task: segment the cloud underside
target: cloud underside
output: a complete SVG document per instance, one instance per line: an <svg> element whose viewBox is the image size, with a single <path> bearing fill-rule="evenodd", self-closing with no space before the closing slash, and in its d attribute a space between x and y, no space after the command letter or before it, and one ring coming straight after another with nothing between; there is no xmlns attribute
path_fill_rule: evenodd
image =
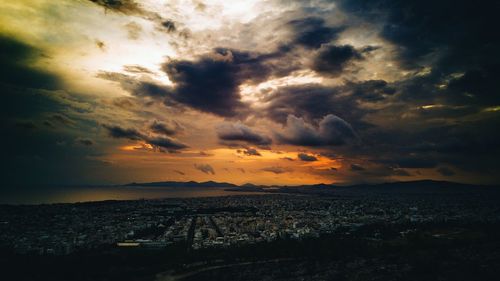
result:
<svg viewBox="0 0 500 281"><path fill-rule="evenodd" d="M346 181L362 177L371 180L425 176L476 181L483 177L496 181L500 180L496 160L500 154L500 134L496 128L500 122L500 96L497 78L500 74L499 37L495 35L497 4L487 1L479 5L466 1L445 1L338 0L332 10L328 1L295 2L293 12L282 13L277 17L261 15L246 24L233 24L228 20L226 26L199 31L181 17L169 18L137 1L90 0L84 4L106 11L101 16L123 19L124 44L139 41L149 33L160 32L172 40L168 43L182 56L171 56L155 62L159 69L133 63L92 73L94 79L111 84L127 96L101 99L78 94L66 86L68 78L51 67L51 54L45 45L8 35L0 35L0 83L6 108L2 115L5 147L12 147L6 157L29 170L42 169L35 178L46 181L58 167L67 166L68 174L77 178L77 167L102 165L96 161L111 150L107 145L142 144L154 151L181 154L188 158L191 152L221 148L232 149L238 159L264 162L257 168L247 168L248 174L259 173L274 177L302 172L332 180L339 178ZM201 164L197 158L186 166L200 176L215 177L224 173L223 167L210 162L212 155L208 153ZM101 55L112 55L116 47L97 35L90 40ZM259 21L273 28L273 36L267 36ZM269 161L269 154L287 153L274 162ZM271 3L281 8L283 3L276 1ZM174 166L177 175L185 175Z"/></svg>
<svg viewBox="0 0 500 281"><path fill-rule="evenodd" d="M174 152L188 147L188 146L174 139L167 136L151 136L141 132L133 128L123 128L118 126L106 125L102 125L108 132L109 136L119 139L127 139L135 141L143 141L152 146L156 149L162 152ZM159 123L153 123L152 127L158 132L157 127ZM164 130L161 130L160 134L165 134Z"/></svg>

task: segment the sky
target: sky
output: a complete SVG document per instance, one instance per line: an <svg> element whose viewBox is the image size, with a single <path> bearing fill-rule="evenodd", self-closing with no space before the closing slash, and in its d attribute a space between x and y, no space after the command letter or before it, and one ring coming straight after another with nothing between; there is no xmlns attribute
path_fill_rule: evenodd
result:
<svg viewBox="0 0 500 281"><path fill-rule="evenodd" d="M498 184L500 180L500 145L499 40L496 18L499 5L497 1L405 0L349 0L327 1L260 0L238 1L206 0L139 1L129 0L20 0L0 2L0 89L2 94L1 131L3 185L106 184L159 181L216 181L220 182L293 185L323 183L348 184L431 179L480 184Z"/></svg>

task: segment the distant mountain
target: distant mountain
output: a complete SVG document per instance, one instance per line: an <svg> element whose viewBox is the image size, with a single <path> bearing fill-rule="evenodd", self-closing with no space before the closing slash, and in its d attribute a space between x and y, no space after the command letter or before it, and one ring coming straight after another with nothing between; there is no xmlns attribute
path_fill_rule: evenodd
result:
<svg viewBox="0 0 500 281"><path fill-rule="evenodd" d="M478 185L472 184L466 184L444 181L422 180L416 181L394 182L374 184L360 184L345 186L330 184L303 185L299 186L281 186L267 192L282 193L315 194L336 196L334 195L389 194L469 194L476 191L484 191L498 193L500 190L497 186Z"/></svg>
<svg viewBox="0 0 500 281"><path fill-rule="evenodd" d="M407 192L417 192L467 191L479 188L489 188L494 186L474 185L444 181L424 180L415 181L393 182L373 184L359 184L346 186L342 185L328 184L323 183L310 185L286 186L274 185L270 186L247 183L242 185L238 185L225 182L217 182L213 181L199 182L192 181L186 182L171 181L138 183L130 183L123 186L150 187L218 187L229 188L235 191L263 191L300 193L319 190L328 191L360 191Z"/></svg>
<svg viewBox="0 0 500 281"><path fill-rule="evenodd" d="M392 182L378 183L368 184L370 183L362 184L345 185L327 184L322 183L310 185L288 186L280 186L283 187L320 188L413 188L411 187L419 188L426 187L439 188L456 187L454 188L463 187L469 188L472 187L493 187L488 185L468 184L446 181L424 180L417 180L415 181L400 181Z"/></svg>
<svg viewBox="0 0 500 281"><path fill-rule="evenodd" d="M124 186L150 187L223 187L227 188L238 187L237 185L229 183L223 182L216 182L212 181L200 182L191 181L187 182L169 181L165 181L163 182L159 182L133 183L125 184Z"/></svg>

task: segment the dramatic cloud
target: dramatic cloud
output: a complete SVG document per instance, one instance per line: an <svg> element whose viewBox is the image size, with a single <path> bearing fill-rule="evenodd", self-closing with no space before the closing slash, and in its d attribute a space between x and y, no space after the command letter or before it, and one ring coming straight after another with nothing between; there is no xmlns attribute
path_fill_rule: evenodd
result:
<svg viewBox="0 0 500 281"><path fill-rule="evenodd" d="M317 127L307 123L301 118L291 115L288 116L285 128L283 133L278 133L277 135L280 141L283 143L291 144L301 146L333 146L344 145L350 141L354 141L357 138L355 132L349 124L335 115L329 114L320 121Z"/></svg>
<svg viewBox="0 0 500 281"><path fill-rule="evenodd" d="M174 152L177 150L183 149L188 147L188 146L173 139L168 137L152 137L154 138L149 138L145 139L146 142L160 149L160 151L166 150L166 151L170 152Z"/></svg>
<svg viewBox="0 0 500 281"><path fill-rule="evenodd" d="M268 137L264 135L254 131L249 127L239 122L232 124L228 123L224 123L220 125L216 128L218 139L225 141L237 141L260 146L266 146L271 144L272 140Z"/></svg>
<svg viewBox="0 0 500 281"><path fill-rule="evenodd" d="M349 62L362 59L362 55L355 49L351 45L346 45L338 46L332 45L330 46L323 46L314 60L312 67L313 70L321 74L334 77L340 75Z"/></svg>
<svg viewBox="0 0 500 281"><path fill-rule="evenodd" d="M318 160L315 156L306 154L307 153L300 153L299 152L298 157L301 161L312 162L312 161L316 161Z"/></svg>
<svg viewBox="0 0 500 281"><path fill-rule="evenodd" d="M103 126L107 131L111 137L116 138L123 138L131 140L141 140L145 138L145 136L137 130L132 128L123 128L118 126L104 125Z"/></svg>
<svg viewBox="0 0 500 281"><path fill-rule="evenodd" d="M348 12L352 12L370 22L384 25L379 35L398 46L401 62L406 66L412 66L428 62L427 58L434 55L442 57L440 61L448 63L448 67L459 64L480 63L488 62L485 59L493 54L500 41L496 38L490 37L495 25L495 1L487 1L482 5L475 5L469 1L453 1L449 0L435 1L428 0L418 1L401 1L379 0L372 1L346 0L339 2L340 8ZM474 56L465 59L465 54Z"/></svg>
<svg viewBox="0 0 500 281"><path fill-rule="evenodd" d="M335 40L344 29L344 27L329 27L325 25L324 19L317 17L309 17L307 18L290 21L289 24L292 28L294 32L294 36L292 44L297 44L303 46L307 48L319 48L323 44Z"/></svg>
<svg viewBox="0 0 500 281"><path fill-rule="evenodd" d="M500 73L500 37L496 36L497 2L409 0L264 1L242 11L226 0L217 4L194 1L168 1L97 0L81 1L60 0L47 10L43 3L19 1L0 10L1 25L0 38L0 88L4 107L1 113L2 147L6 147L3 167L7 183L94 183L148 180L170 176L202 181L208 173L215 181L296 184L316 182L375 182L432 178L479 183L499 183L500 171L497 163L500 152L500 98L498 77ZM181 174L200 161L204 164L196 164L201 172ZM215 173L212 167L225 167L232 172Z"/></svg>
<svg viewBox="0 0 500 281"><path fill-rule="evenodd" d="M201 111L206 112L225 117L230 117L240 114L244 114L248 109L248 104L242 103L239 91L239 85L246 81L260 82L270 74L270 70L263 62L266 58L256 54L221 48L217 48L213 53L205 55L195 61L177 60L173 60L163 65L163 69L166 73L171 81L175 84L168 94L168 98L167 102L175 102L180 103Z"/></svg>
<svg viewBox="0 0 500 281"><path fill-rule="evenodd" d="M97 78L100 78L116 82L118 82L123 89L129 92L133 95L142 98L163 99L170 93L170 89L155 82L138 79L128 75L116 72L106 72L102 71L97 74ZM142 69L138 69L135 67L129 68L127 70L131 69L134 73Z"/></svg>
<svg viewBox="0 0 500 281"><path fill-rule="evenodd" d="M368 107L362 107L363 103L384 100L395 95L395 89L389 84L382 80L369 80L362 82L348 82L344 85L340 86L330 87L317 84L307 84L296 86L291 86L279 88L263 99L266 105L265 111L268 117L273 120L280 123L286 123L288 116L293 115L309 120L319 119L329 114L333 114L347 121L352 124L357 128L364 128L370 126L364 119L366 115L375 111Z"/></svg>
<svg viewBox="0 0 500 281"><path fill-rule="evenodd" d="M151 131L158 134L162 134L167 136L171 136L176 134L179 130L179 126L178 124L174 122L175 126L175 127L163 122L160 122L155 120L151 125L150 127Z"/></svg>
<svg viewBox="0 0 500 281"><path fill-rule="evenodd" d="M194 164L195 169L196 169L206 174L210 174L215 175L215 171L211 165L207 164Z"/></svg>
<svg viewBox="0 0 500 281"><path fill-rule="evenodd" d="M201 111L212 113L222 116L235 116L239 110L247 107L241 101L240 93L237 91L238 83L235 74L238 70L236 66L230 62L205 58L197 62L181 61L174 61L165 65L164 68L170 79L176 84L175 89L172 93L172 98L177 102L188 105Z"/></svg>
<svg viewBox="0 0 500 281"><path fill-rule="evenodd" d="M43 54L41 51L25 43L9 37L0 34L0 63L2 67L0 70L0 83L4 83L24 87L50 89L55 89L61 83L57 77L42 69L34 66L35 60L40 59Z"/></svg>
<svg viewBox="0 0 500 281"><path fill-rule="evenodd" d="M116 138L123 138L136 141L141 140L149 144L160 151L163 152L163 151L174 152L181 149L187 148L188 146L171 138L165 136L157 137L150 137L142 133L135 129L131 128L123 128L118 126L102 125L108 132L111 137Z"/></svg>

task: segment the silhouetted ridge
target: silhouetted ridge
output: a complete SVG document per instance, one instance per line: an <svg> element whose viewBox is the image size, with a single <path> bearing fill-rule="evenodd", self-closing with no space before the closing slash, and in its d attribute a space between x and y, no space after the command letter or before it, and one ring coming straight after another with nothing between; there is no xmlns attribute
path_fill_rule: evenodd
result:
<svg viewBox="0 0 500 281"><path fill-rule="evenodd" d="M237 187L237 185L229 183L223 182L216 182L212 181L200 182L191 181L187 182L167 181L163 181L165 182L157 182L135 183L131 183L124 185L126 186L151 187L228 187L226 188L233 187Z"/></svg>

